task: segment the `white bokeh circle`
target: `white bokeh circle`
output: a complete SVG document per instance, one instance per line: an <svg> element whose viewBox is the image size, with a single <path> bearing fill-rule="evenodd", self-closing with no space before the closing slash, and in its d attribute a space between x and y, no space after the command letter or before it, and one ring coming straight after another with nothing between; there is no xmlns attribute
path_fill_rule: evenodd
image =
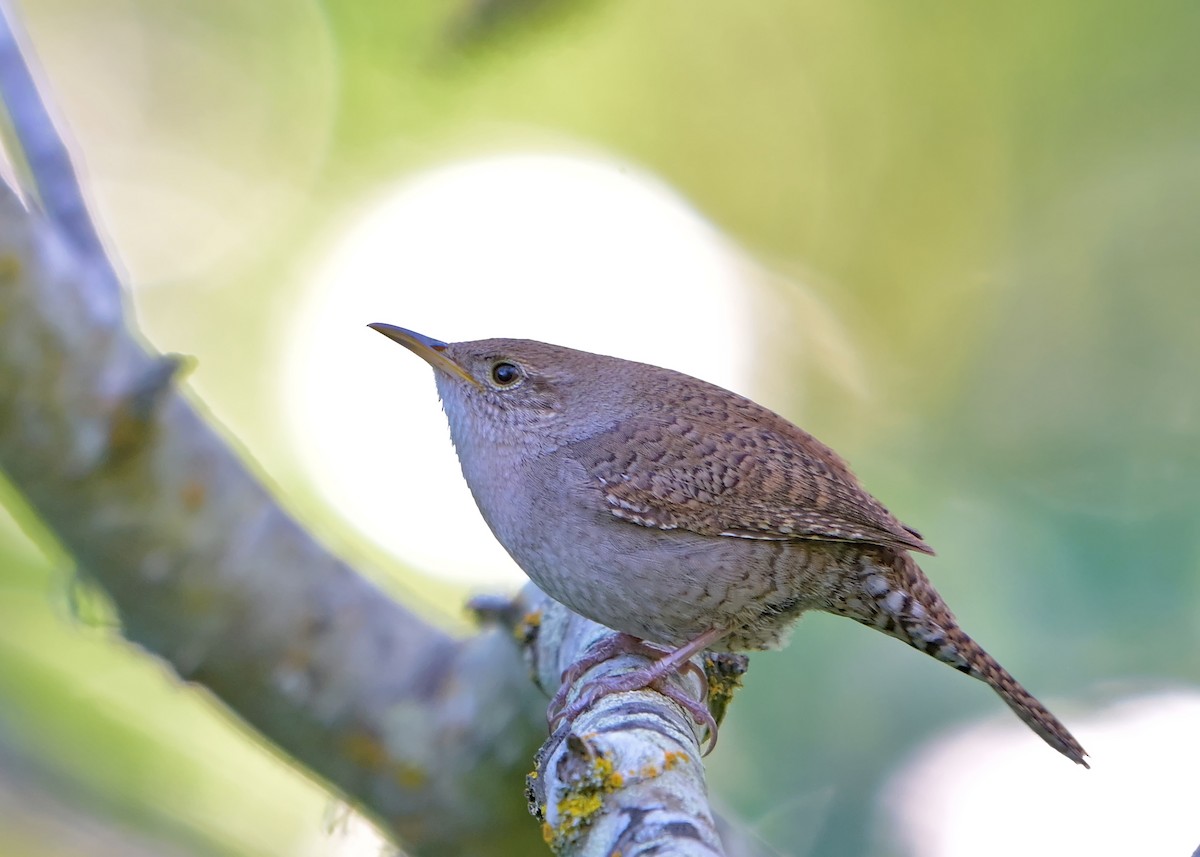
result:
<svg viewBox="0 0 1200 857"><path fill-rule="evenodd" d="M302 459L322 492L366 537L423 571L477 584L511 583L521 574L491 536L474 507L453 454L428 365L365 326L376 321L397 324L448 341L501 336L531 338L668 366L747 392L752 343L749 306L753 267L676 193L643 172L609 160L560 154L509 154L438 167L400 183L354 221L316 269L291 329L284 408Z"/></svg>
<svg viewBox="0 0 1200 857"><path fill-rule="evenodd" d="M1101 856L1191 854L1200 844L1200 825L1194 772L1200 764L1200 688L1192 687L1128 698L1097 712L1067 721L1089 754L1092 770L1083 770L1047 748L1020 723L1006 715L930 743L898 771L884 790L885 828L898 853L915 857L998 857L1016 854L1044 857L1074 854Z"/></svg>

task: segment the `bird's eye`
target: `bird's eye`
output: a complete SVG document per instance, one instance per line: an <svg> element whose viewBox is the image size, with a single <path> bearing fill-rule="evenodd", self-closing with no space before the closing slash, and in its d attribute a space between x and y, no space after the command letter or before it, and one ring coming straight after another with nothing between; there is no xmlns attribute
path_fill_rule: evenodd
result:
<svg viewBox="0 0 1200 857"><path fill-rule="evenodd" d="M513 386L521 377L521 373L518 367L512 363L505 361L500 361L493 365L491 371L491 377L495 384L502 387Z"/></svg>

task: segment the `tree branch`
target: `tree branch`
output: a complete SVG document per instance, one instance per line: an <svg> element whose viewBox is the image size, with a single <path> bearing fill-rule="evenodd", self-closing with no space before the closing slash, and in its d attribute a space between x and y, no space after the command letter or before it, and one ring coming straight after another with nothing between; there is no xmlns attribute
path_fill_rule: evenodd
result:
<svg viewBox="0 0 1200 857"><path fill-rule="evenodd" d="M536 853L537 829L525 818L516 785L543 730L545 698L535 691L510 632L521 628L541 686L552 692L562 671L608 630L572 614L531 586L507 613L507 624L456 642L398 605L312 540L279 506L177 387L186 360L150 351L126 325L119 282L89 219L69 160L6 26L0 33L0 85L47 214L29 213L7 188L0 187L0 441L0 466L87 576L111 595L127 638L167 661L178 674L211 690L221 702L290 755L373 815L415 853L486 856ZM721 847L706 800L699 745L690 720L662 695L646 691L608 696L542 747L528 792L548 843L562 854L721 854ZM592 675L628 667L627 658L597 666Z"/></svg>
<svg viewBox="0 0 1200 857"><path fill-rule="evenodd" d="M27 59L28 49L22 50L11 13L0 4L0 93L45 212L76 252L96 274L95 288L101 289L114 308L119 308L120 281L108 257L89 213L64 139L56 130L45 101L40 97Z"/></svg>
<svg viewBox="0 0 1200 857"><path fill-rule="evenodd" d="M677 705L655 690L606 695L544 743L526 783L531 810L543 823L543 836L557 853L572 856L663 854L702 857L724 854L712 813L708 805L698 729ZM549 694L557 689L562 672L611 631L564 608L530 585L521 597L526 611L516 626L517 634L528 642L536 679ZM744 668L744 657L721 656L709 660L707 672L718 697L726 700ZM647 665L647 659L638 655L622 655L599 664L577 682L568 695L570 701L592 680ZM695 677L675 674L665 679L694 697L701 689Z"/></svg>
<svg viewBox="0 0 1200 857"><path fill-rule="evenodd" d="M0 188L0 316L6 345L0 351L0 466L89 577L111 594L128 638L168 661L179 675L201 683L286 752L361 804L413 847L436 854L527 854L531 839L514 786L543 728L543 702L530 685L517 651L497 630L457 642L406 611L319 546L278 506L173 385L180 360L149 353L117 319L98 313L85 296L95 284L92 269L83 267L49 224L26 212L9 190Z"/></svg>

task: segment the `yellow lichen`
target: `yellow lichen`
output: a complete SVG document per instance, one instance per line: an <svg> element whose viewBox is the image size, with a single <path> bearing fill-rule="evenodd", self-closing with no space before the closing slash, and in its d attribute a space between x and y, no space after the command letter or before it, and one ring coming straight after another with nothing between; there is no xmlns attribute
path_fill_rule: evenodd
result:
<svg viewBox="0 0 1200 857"><path fill-rule="evenodd" d="M708 684L708 693L707 704L717 723L721 724L736 691L740 689L747 664L744 656L725 654L706 653L704 660L705 673Z"/></svg>
<svg viewBox="0 0 1200 857"><path fill-rule="evenodd" d="M340 744L343 755L351 762L369 771L381 771L386 769L396 783L406 789L417 790L427 786L429 774L427 770L420 766L405 761L393 761L385 744L376 735L364 730L358 730L345 735Z"/></svg>
<svg viewBox="0 0 1200 857"><path fill-rule="evenodd" d="M381 741L374 735L368 732L358 730L346 735L341 742L341 750L343 755L353 763L370 770L380 769L387 758L387 751Z"/></svg>
<svg viewBox="0 0 1200 857"><path fill-rule="evenodd" d="M522 618L513 628L513 635L520 644L527 645L532 643L542 622L542 610L534 610L525 614Z"/></svg>
<svg viewBox="0 0 1200 857"><path fill-rule="evenodd" d="M602 805L602 799L599 793L592 793L568 795L559 801L557 809L565 824L569 819L585 822L589 817L600 809Z"/></svg>
<svg viewBox="0 0 1200 857"><path fill-rule="evenodd" d="M559 852L576 840L581 832L590 825L592 818L603 809L603 796L623 787L625 783L625 776L615 770L612 761L604 755L597 753L591 757L586 771L572 783L568 784L556 806L558 821L556 825L543 824L543 835L554 851Z"/></svg>
<svg viewBox="0 0 1200 857"><path fill-rule="evenodd" d="M0 255L0 282L8 283L16 281L22 272L22 265L21 261L17 255L10 253Z"/></svg>
<svg viewBox="0 0 1200 857"><path fill-rule="evenodd" d="M422 789L426 784L428 779L428 773L422 768L412 764L398 763L393 766L393 774L395 781L403 787L412 790Z"/></svg>
<svg viewBox="0 0 1200 857"><path fill-rule="evenodd" d="M611 761L608 757L601 755L596 755L593 760L594 775L602 781L608 777L613 773L613 765Z"/></svg>

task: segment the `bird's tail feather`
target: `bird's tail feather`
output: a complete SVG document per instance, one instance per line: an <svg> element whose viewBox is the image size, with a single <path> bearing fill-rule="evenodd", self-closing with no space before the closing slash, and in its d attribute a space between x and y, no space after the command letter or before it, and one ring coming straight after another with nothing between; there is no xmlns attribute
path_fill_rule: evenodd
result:
<svg viewBox="0 0 1200 857"><path fill-rule="evenodd" d="M1059 720L1052 714L988 653L959 627L953 615L910 555L885 549L868 556L862 565L861 592L838 606L834 611L876 628L991 686L1020 719L1051 746L1078 764L1089 767L1084 749Z"/></svg>

